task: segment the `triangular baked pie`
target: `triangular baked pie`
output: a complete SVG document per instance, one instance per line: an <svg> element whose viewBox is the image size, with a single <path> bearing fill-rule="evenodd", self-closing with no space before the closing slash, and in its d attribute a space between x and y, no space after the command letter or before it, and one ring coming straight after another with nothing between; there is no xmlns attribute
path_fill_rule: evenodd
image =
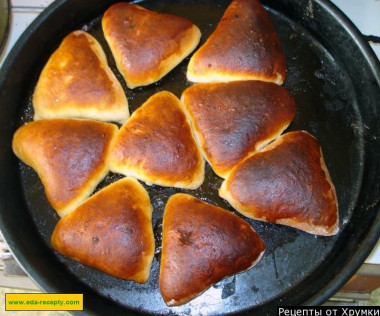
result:
<svg viewBox="0 0 380 316"><path fill-rule="evenodd" d="M148 194L139 182L133 178L124 178L115 182L99 191L79 206L72 212L61 219L58 223L51 238L52 244L57 251L82 263L96 268L117 277L141 283L148 281L151 266L154 255L155 244L152 226L152 208Z"/></svg>
<svg viewBox="0 0 380 316"><path fill-rule="evenodd" d="M280 84L284 82L286 69L285 62L285 56L275 29L269 18L268 14L258 0L233 0L225 12L216 29L211 35L203 46L196 51L189 62L187 73L187 77L189 81L198 82L217 82L239 80L254 80L271 81Z"/></svg>
<svg viewBox="0 0 380 316"><path fill-rule="evenodd" d="M165 302L169 306L181 305L195 298L215 283L230 275L244 271L254 266L262 257L265 247L264 243L250 225L246 221L234 214L221 208L206 203L190 195L179 193L170 197L165 208L163 223L163 236L159 283L161 293Z"/></svg>
<svg viewBox="0 0 380 316"><path fill-rule="evenodd" d="M48 200L60 217L71 211L91 194L97 185L108 174L108 157L110 146L118 130L117 126L113 124L97 121L77 119L47 119L28 123L17 130L14 135L12 144L14 153L25 163L33 168L38 174L44 187Z"/></svg>
<svg viewBox="0 0 380 316"><path fill-rule="evenodd" d="M73 32L66 36L58 48L51 56L41 73L33 95L34 119L63 118L83 118L124 123L129 116L128 102L121 85L108 65L107 60L102 48L95 38L86 32L78 30Z"/></svg>
<svg viewBox="0 0 380 316"><path fill-rule="evenodd" d="M176 96L169 92L163 91L152 96L139 108L133 113L131 117L121 128L112 147L110 158L110 168L113 172L136 177L149 185L154 184L182 188L195 189L203 183L204 177L204 161L194 139L189 122L182 109L182 105Z"/></svg>
<svg viewBox="0 0 380 316"><path fill-rule="evenodd" d="M118 69L123 76L129 88L148 85L157 81L163 77L193 51L199 42L201 34L198 28L190 21L182 17L148 10L138 5L125 2L121 2L113 5L107 9L102 19L103 32L113 54Z"/></svg>
<svg viewBox="0 0 380 316"><path fill-rule="evenodd" d="M237 166L223 183L219 192L220 196L225 199L238 211L248 217L259 220L291 226L313 234L328 236L336 234L339 229L339 217L336 193L324 160L318 141L305 131L296 131L285 134L258 153L247 159Z"/></svg>
<svg viewBox="0 0 380 316"><path fill-rule="evenodd" d="M290 123L296 114L296 107L295 100L286 89L273 83L257 81L234 81L236 82L199 84L192 86L184 91L181 98L192 124L195 135L205 158L209 162L216 174L224 178L228 176L234 166L242 160L251 155L279 136Z"/></svg>

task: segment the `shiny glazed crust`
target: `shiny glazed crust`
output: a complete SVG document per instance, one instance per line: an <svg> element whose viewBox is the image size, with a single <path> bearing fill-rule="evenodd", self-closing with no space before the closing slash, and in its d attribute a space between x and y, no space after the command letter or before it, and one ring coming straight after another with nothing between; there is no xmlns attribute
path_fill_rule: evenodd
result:
<svg viewBox="0 0 380 316"><path fill-rule="evenodd" d="M65 37L58 49L50 57L39 78L33 97L34 116L35 120L47 118L84 118L124 123L129 116L128 102L122 87L109 67L104 53L100 45L94 37L83 31L74 31Z"/></svg>
<svg viewBox="0 0 380 316"><path fill-rule="evenodd" d="M239 80L254 80L271 81L281 85L284 81L286 68L285 63L285 58L280 41L272 24L267 13L258 0L233 0L223 16L216 29L211 35L206 42L192 57L188 66L187 77L189 81L198 82L215 82Z"/></svg>
<svg viewBox="0 0 380 316"><path fill-rule="evenodd" d="M132 178L124 178L108 186L96 193L73 211L58 222L51 239L53 247L59 252L82 263L96 268L119 278L130 280L140 283L144 283L148 280L154 253L155 245L152 226L152 208L148 194L139 182Z"/></svg>
<svg viewBox="0 0 380 316"><path fill-rule="evenodd" d="M18 129L14 135L12 144L14 152L18 158L31 167L37 172L43 184L48 200L60 217L71 211L91 194L97 185L108 173L108 156L111 143L116 135L118 129L116 125L97 121L74 119L50 119L31 122Z"/></svg>
<svg viewBox="0 0 380 316"><path fill-rule="evenodd" d="M279 136L290 123L296 114L296 105L294 99L285 88L272 83L257 81L234 81L236 82L197 84L183 91L181 100L191 121L197 140L205 158L210 164L217 175L226 178L236 164L254 153Z"/></svg>
<svg viewBox="0 0 380 316"><path fill-rule="evenodd" d="M204 161L193 137L189 123L182 109L182 105L176 96L169 92L163 91L152 96L139 108L135 111L131 117L121 128L116 138L110 154L110 171L136 177L149 185L154 184L181 188L196 189L204 182Z"/></svg>
<svg viewBox="0 0 380 316"><path fill-rule="evenodd" d="M268 146L262 151L249 158L237 166L223 183L218 194L226 200L238 211L248 217L259 220L291 226L313 234L327 236L336 234L339 229L339 220L338 205L335 190L323 158L320 146L315 138L306 132L298 131L285 134Z"/></svg>
<svg viewBox="0 0 380 316"><path fill-rule="evenodd" d="M192 52L198 44L201 36L200 30L190 21L184 18L173 15L160 13L148 10L136 5L125 2L121 2L115 4L108 8L103 17L102 22L103 31L114 57L119 71L124 77L128 87L131 88L148 85L157 81L160 79L181 62L184 58Z"/></svg>
<svg viewBox="0 0 380 316"><path fill-rule="evenodd" d="M165 302L169 306L181 305L193 299L209 288L213 284L230 275L244 271L252 267L260 260L265 248L264 243L248 223L234 214L223 209L206 203L192 196L180 193L170 197L165 209L163 221L163 230L162 251L159 282L161 293Z"/></svg>

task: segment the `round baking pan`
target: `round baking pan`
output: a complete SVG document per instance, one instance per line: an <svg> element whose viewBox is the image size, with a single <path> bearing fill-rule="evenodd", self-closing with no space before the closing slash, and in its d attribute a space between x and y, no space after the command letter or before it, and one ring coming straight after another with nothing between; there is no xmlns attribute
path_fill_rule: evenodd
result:
<svg viewBox="0 0 380 316"><path fill-rule="evenodd" d="M121 280L80 264L55 252L50 245L50 236L59 218L46 200L42 185L35 172L16 159L11 150L12 135L19 126L31 120L33 115L31 99L39 74L49 57L68 33L76 29L82 29L96 36L105 51L110 65L125 89L132 112L157 91L168 90L179 96L189 84L185 76L189 57L156 84L132 90L126 88L103 36L100 23L102 14L114 1L90 0L57 0L37 18L18 41L5 62L0 77L0 146L0 228L13 254L32 279L47 293L84 293L84 312L90 314L118 314L138 312L161 314L216 314L256 312L260 314L274 315L278 305L320 304L336 292L361 265L379 238L380 230L379 202L380 198L380 83L379 62L356 28L330 1L316 0L289 0L263 1L283 45L287 62L287 78L284 85L297 100L297 115L288 130L307 130L319 140L337 193L340 216L340 232L334 237L318 237L292 228L247 219L266 243L266 251L261 261L249 271L227 278L213 286L199 297L181 307L169 308L163 302L158 287L159 251L154 259L150 279L145 285ZM148 9L179 15L190 19L202 30L202 44L215 28L229 1L198 0L154 1L147 0L137 2ZM146 186L154 208L153 223L158 237L165 204L169 196L177 192L187 192L215 205L234 211L217 193L221 181L207 165L205 182L200 189L192 191ZM120 175L111 174L99 185L98 189L117 179Z"/></svg>

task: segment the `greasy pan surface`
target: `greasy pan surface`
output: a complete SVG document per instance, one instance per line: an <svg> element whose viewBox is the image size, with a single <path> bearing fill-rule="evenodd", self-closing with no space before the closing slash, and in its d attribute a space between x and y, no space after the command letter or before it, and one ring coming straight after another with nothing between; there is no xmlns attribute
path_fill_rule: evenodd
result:
<svg viewBox="0 0 380 316"><path fill-rule="evenodd" d="M340 213L340 231L335 237L317 237L292 228L248 220L266 243L266 252L257 266L247 272L225 279L188 304L173 308L166 307L160 295L158 286L159 254L155 257L149 281L144 285L118 279L77 263L54 252L50 244L50 237L58 218L46 199L41 183L33 170L18 161L11 151L11 138L16 128L32 118L31 97L41 69L61 41L70 31L80 28L92 33L105 49L109 63L125 88L105 41L100 26L100 16L113 1L91 0L60 0L49 7L28 29L6 60L0 75L0 167L0 227L7 242L16 257L33 279L47 292L84 293L85 312L90 313L124 313L131 310L163 314L171 313L190 314L220 314L252 311L272 315L277 305L319 304L333 294L357 269L369 253L380 235L379 201L380 197L380 108L379 67L378 62L355 28L335 7L323 0L316 1L280 0L263 2L269 12L284 48L287 62L287 79L284 85L296 98L298 108L296 117L288 130L304 129L320 140L326 163L337 191ZM202 43L213 30L230 1L201 0L197 1L147 1L140 2L146 8L180 15L189 18L202 30ZM188 58L155 85L126 91L132 112L156 91L168 90L179 96L189 84L185 77ZM200 189L188 192L212 204L233 210L216 193L222 181L207 166L205 183ZM176 192L188 191L146 185L154 208L153 223L158 238L164 206L169 196ZM117 179L120 175L109 175L99 188Z"/></svg>

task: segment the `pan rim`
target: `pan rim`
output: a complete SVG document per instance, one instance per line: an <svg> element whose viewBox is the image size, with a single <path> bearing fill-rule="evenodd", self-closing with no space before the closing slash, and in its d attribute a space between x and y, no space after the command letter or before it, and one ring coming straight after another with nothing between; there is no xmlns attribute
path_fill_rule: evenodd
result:
<svg viewBox="0 0 380 316"><path fill-rule="evenodd" d="M377 206L373 205L377 211L377 215L375 221L361 246L357 251L355 256L350 259L348 264L344 266L340 273L336 274L324 288L318 293L309 298L304 304L307 305L319 305L335 294L350 278L360 267L368 257L380 238L380 202L377 200ZM378 87L380 88L380 64L378 59L372 48L364 38L362 34L352 21L333 3L327 0L314 0L320 5L337 20L340 21L345 30L356 43L370 66L376 79ZM366 161L363 162L366 166Z"/></svg>

